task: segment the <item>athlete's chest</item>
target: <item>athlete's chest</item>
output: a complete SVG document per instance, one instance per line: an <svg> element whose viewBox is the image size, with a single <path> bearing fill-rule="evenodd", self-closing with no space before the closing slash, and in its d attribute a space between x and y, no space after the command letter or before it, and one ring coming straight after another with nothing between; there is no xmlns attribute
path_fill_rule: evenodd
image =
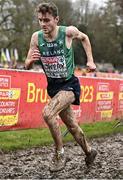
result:
<svg viewBox="0 0 123 180"><path fill-rule="evenodd" d="M42 56L55 56L64 55L65 52L64 47L64 42L61 40L60 40L56 42L46 42L42 43L38 46L40 46Z"/></svg>

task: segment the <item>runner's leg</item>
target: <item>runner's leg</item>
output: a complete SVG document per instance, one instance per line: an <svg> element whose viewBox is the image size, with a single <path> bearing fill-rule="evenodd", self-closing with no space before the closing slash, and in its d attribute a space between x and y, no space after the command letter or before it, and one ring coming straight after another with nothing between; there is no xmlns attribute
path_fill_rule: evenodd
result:
<svg viewBox="0 0 123 180"><path fill-rule="evenodd" d="M68 129L73 136L77 142L82 148L86 155L89 153L90 153L91 149L91 148L87 142L87 141L83 132L82 129L81 129L76 121L74 113L71 107L69 106L71 105L67 106L67 108L62 110L59 115L60 115L61 118L66 125Z"/></svg>
<svg viewBox="0 0 123 180"><path fill-rule="evenodd" d="M72 91L61 91L55 95L45 107L43 113L43 117L49 128L52 136L54 140L56 146L56 150L60 151L63 146L61 132L59 126L59 125L56 118L59 113L64 109L65 109L73 102L74 102L75 99L74 94Z"/></svg>

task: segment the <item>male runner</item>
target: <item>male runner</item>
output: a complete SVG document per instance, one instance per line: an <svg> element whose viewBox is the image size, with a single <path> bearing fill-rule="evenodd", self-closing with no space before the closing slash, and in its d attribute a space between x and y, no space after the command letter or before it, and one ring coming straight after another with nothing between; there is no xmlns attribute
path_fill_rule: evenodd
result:
<svg viewBox="0 0 123 180"><path fill-rule="evenodd" d="M56 118L58 114L67 127L70 133L72 134L76 141L81 147L85 153L86 156L85 161L88 166L93 163L97 153L96 150L92 149L87 142L84 134L82 130L79 126L77 122L72 109L71 104L78 105L80 104L80 86L78 78L74 76L74 54L72 44L73 39L77 39L80 40L85 50L87 57L87 67L92 71L96 69L93 59L91 45L89 39L87 35L79 31L76 27L72 26L67 27L65 26L59 26L58 23L59 22L58 9L54 3L40 3L37 8L37 14L41 30L34 32L31 39L30 48L28 52L27 58L25 62L25 68L29 69L33 62L40 59L43 68L46 75L48 84L47 89L48 94L51 98L50 102L46 105L43 111L43 117L49 128L55 143L55 155L50 165L50 171L57 171L63 169L66 163L66 158L64 154L64 150L63 145L62 138L58 123Z"/></svg>

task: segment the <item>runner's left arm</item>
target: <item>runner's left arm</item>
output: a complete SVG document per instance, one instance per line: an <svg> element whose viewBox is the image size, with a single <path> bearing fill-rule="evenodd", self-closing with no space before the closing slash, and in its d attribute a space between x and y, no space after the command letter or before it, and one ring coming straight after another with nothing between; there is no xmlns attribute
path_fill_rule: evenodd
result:
<svg viewBox="0 0 123 180"><path fill-rule="evenodd" d="M76 39L80 40L83 46L86 53L87 59L87 64L86 64L89 69L93 71L94 70L96 69L96 65L95 65L92 53L92 49L90 41L87 35L78 30L75 26L71 26L67 27L67 36L71 37L72 39Z"/></svg>

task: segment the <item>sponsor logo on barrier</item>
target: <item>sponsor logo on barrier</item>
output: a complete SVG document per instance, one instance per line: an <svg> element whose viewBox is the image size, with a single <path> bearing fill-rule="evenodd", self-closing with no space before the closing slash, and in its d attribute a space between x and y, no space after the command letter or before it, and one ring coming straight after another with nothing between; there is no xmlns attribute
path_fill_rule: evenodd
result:
<svg viewBox="0 0 123 180"><path fill-rule="evenodd" d="M0 89L9 89L11 86L11 77L9 76L0 75Z"/></svg>
<svg viewBox="0 0 123 180"><path fill-rule="evenodd" d="M111 118L112 116L112 110L108 110L106 111L101 111L101 117L104 118Z"/></svg>
<svg viewBox="0 0 123 180"><path fill-rule="evenodd" d="M119 87L119 102L118 107L119 111L122 111L123 109L123 84L120 84Z"/></svg>
<svg viewBox="0 0 123 180"><path fill-rule="evenodd" d="M112 100L113 98L113 92L98 92L96 100L97 99L98 100L103 100L101 99L106 100Z"/></svg>
<svg viewBox="0 0 123 180"><path fill-rule="evenodd" d="M31 83L28 83L27 98L27 102L30 103L38 102L45 103L49 101L49 100L48 96L47 91L46 89L37 88L35 84L30 82Z"/></svg>
<svg viewBox="0 0 123 180"><path fill-rule="evenodd" d="M97 85L97 89L96 100L96 111L101 113L101 118L110 118L112 117L113 107L113 100L114 92L110 91L109 83L100 83L100 81Z"/></svg>
<svg viewBox="0 0 123 180"><path fill-rule="evenodd" d="M18 112L20 96L20 89L16 88L11 88L11 77L9 76L0 76L0 126L4 126L15 125L18 121Z"/></svg>

